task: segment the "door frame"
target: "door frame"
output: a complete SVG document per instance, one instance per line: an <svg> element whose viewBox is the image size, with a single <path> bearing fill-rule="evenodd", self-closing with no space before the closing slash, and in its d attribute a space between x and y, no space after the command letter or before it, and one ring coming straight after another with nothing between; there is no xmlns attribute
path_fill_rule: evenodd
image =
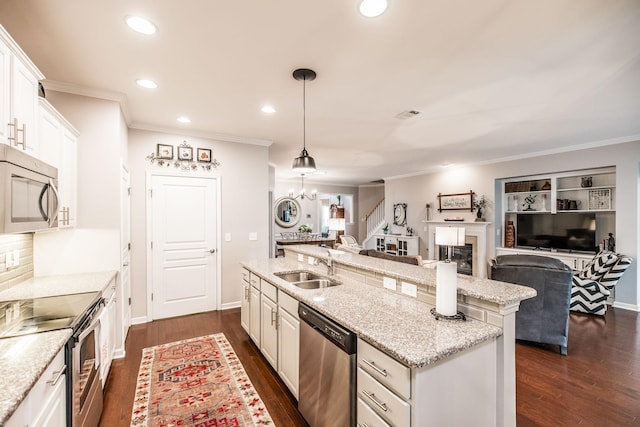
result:
<svg viewBox="0 0 640 427"><path fill-rule="evenodd" d="M152 171L148 170L146 173L145 192L146 220L145 224L146 232L145 240L146 264L146 303L147 321L153 321L154 317L152 300L153 282L153 253L151 249L152 235L152 207L151 186L153 178L157 176L165 176L179 178L194 178L211 179L216 181L216 222L215 226L216 232L216 257L215 261L216 265L216 287L215 285L216 304L215 311L221 310L221 260L222 256L221 249L221 176L218 174L195 172L187 174L176 171Z"/></svg>

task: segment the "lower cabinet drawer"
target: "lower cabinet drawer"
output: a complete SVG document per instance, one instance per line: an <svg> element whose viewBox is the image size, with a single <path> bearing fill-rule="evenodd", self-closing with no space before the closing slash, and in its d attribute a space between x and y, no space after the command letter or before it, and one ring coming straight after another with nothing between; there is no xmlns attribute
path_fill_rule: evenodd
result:
<svg viewBox="0 0 640 427"><path fill-rule="evenodd" d="M358 368L357 375L357 382L358 398L362 400L380 416L393 425L400 426L410 426L411 417L411 411L410 404L400 398L375 379L361 368Z"/></svg>
<svg viewBox="0 0 640 427"><path fill-rule="evenodd" d="M390 427L390 425L386 422L373 411L362 399L358 398L357 401L357 427Z"/></svg>
<svg viewBox="0 0 640 427"><path fill-rule="evenodd" d="M411 373L410 368L400 363L365 341L359 339L357 344L358 348L357 356L358 366L364 370L377 380L384 384L406 399L411 398Z"/></svg>

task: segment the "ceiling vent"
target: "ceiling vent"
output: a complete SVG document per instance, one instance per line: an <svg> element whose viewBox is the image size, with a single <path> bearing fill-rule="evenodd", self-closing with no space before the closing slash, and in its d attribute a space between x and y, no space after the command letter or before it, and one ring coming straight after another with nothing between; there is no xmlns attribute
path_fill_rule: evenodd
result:
<svg viewBox="0 0 640 427"><path fill-rule="evenodd" d="M420 112L416 110L406 110L396 115L396 118L403 120L405 120L416 116L421 113Z"/></svg>

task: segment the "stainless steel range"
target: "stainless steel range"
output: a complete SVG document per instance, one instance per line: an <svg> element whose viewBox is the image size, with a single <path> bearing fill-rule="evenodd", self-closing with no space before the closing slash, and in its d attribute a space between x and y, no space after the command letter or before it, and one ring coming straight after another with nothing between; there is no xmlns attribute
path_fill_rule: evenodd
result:
<svg viewBox="0 0 640 427"><path fill-rule="evenodd" d="M0 301L0 338L12 337L67 328L73 329L72 336L67 343L65 350L65 361L67 369L67 425L71 427L94 427L98 425L102 409L103 398L101 382L98 373L98 362L99 356L96 352L96 344L99 340L98 333L99 317L105 303L100 292L84 293L34 298L11 301Z"/></svg>

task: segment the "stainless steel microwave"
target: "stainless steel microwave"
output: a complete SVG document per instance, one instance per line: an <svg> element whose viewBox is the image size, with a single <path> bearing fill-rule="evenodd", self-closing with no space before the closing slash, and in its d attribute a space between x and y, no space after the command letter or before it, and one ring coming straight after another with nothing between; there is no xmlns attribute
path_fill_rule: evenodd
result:
<svg viewBox="0 0 640 427"><path fill-rule="evenodd" d="M58 227L58 193L57 189L58 173L57 168L47 164L29 155L22 151L5 144L0 144L0 203L0 234L42 231Z"/></svg>

